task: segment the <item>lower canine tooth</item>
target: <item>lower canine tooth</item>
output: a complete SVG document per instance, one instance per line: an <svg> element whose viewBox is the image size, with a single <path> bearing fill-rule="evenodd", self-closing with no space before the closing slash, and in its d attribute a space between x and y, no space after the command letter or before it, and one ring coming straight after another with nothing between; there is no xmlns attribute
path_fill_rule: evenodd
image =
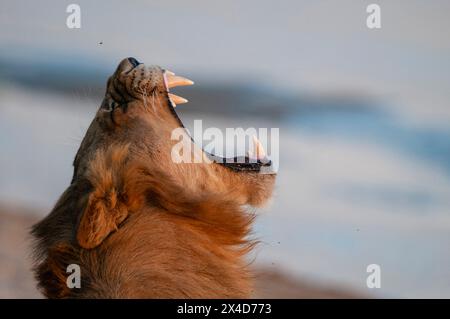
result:
<svg viewBox="0 0 450 319"><path fill-rule="evenodd" d="M175 105L179 104L183 104L188 102L188 100L184 98L171 93L168 94L170 99Z"/></svg>
<svg viewBox="0 0 450 319"><path fill-rule="evenodd" d="M261 159L265 157L266 155L265 151L262 144L261 143L257 138L256 136L253 136L254 151L254 155L255 153L257 159Z"/></svg>

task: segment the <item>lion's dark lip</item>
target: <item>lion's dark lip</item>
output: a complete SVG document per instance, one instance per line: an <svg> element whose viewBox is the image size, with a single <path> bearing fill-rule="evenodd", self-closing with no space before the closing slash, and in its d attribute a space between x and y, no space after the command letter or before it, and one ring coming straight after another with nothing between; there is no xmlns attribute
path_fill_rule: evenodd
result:
<svg viewBox="0 0 450 319"><path fill-rule="evenodd" d="M231 158L225 158L211 154L203 150L209 157L212 160L216 163L233 170L236 171L260 172L261 167L269 167L272 165L272 161L268 159L261 159L263 160L257 159L255 162L255 159L251 159L247 156L243 156Z"/></svg>

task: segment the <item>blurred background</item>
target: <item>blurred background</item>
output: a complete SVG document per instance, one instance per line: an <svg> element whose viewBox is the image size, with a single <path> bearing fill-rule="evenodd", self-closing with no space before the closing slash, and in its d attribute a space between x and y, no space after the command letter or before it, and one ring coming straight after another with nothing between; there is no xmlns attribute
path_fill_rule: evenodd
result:
<svg viewBox="0 0 450 319"><path fill-rule="evenodd" d="M38 297L29 268L27 228L39 218L44 217L71 180L73 157L88 126L101 102L107 78L122 58L132 56L147 64L157 64L196 81L196 86L177 89L176 93L189 99L190 103L178 106L177 111L186 126L192 128L194 119L203 119L203 127L280 128L279 174L274 198L270 206L260 212L254 232L262 242L255 251L253 266L259 270L256 295L274 297L450 297L450 40L450 2L443 0L375 1L237 1L75 1L81 8L81 29L69 29L66 25L68 1L44 0L40 1L0 0L0 297ZM368 29L366 7L373 2L381 6L381 29ZM377 263L381 268L381 289L368 289L366 266Z"/></svg>

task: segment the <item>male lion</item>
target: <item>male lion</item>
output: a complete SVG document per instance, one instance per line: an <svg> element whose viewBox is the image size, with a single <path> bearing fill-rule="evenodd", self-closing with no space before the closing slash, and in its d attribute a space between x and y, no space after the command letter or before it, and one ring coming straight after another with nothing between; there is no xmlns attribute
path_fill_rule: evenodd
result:
<svg viewBox="0 0 450 319"><path fill-rule="evenodd" d="M171 138L172 130L183 127L173 107L187 100L167 92L172 86L193 84L189 81L157 66L145 66L132 57L122 61L108 81L104 100L88 130L75 157L73 179L49 215L33 227L32 234L35 238L35 272L39 287L45 296L53 298L238 298L249 297L251 293L251 277L243 256L254 246L247 238L253 215L243 209L248 206L260 206L270 197L275 179L275 174L261 174L271 165L257 142L255 161L245 157L245 162L231 163L203 151L189 138L185 144L192 147L194 153L212 161L197 163L178 163L173 160L172 149L175 143ZM81 288L69 288L67 284L67 267L70 263L79 265L81 272Z"/></svg>

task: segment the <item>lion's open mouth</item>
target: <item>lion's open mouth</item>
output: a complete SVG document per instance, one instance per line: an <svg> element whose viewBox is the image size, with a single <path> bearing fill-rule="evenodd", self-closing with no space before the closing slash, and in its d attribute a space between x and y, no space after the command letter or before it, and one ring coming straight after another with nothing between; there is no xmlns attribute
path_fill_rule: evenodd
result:
<svg viewBox="0 0 450 319"><path fill-rule="evenodd" d="M253 151L249 151L247 156L237 156L230 158L221 157L210 153L202 149L211 161L233 170L239 171L274 173L271 168L272 168L272 161L268 159L261 143L254 135L253 138ZM168 104L171 112L178 122L181 127L185 128L185 127L175 110L177 105L187 103L188 100L169 92L171 88L179 86L187 86L195 84L192 80L176 75L175 73L168 70L163 69L164 84L168 100ZM128 61L132 64L132 69L127 72L129 72L140 65L141 63L134 58L128 58ZM193 143L195 143L194 139L190 136Z"/></svg>

